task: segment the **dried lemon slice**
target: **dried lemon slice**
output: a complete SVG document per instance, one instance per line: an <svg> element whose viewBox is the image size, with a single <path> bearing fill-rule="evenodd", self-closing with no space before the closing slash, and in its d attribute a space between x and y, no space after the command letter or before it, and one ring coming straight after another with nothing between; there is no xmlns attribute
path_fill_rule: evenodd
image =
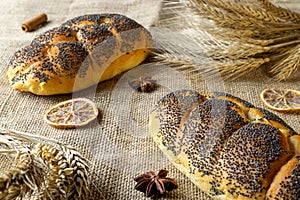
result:
<svg viewBox="0 0 300 200"><path fill-rule="evenodd" d="M98 110L96 106L91 100L84 98L75 98L77 99L73 99L61 102L51 107L47 110L45 112L43 118L45 122L57 128L72 128L77 127L84 126L91 122L92 121L97 118L98 114Z"/></svg>
<svg viewBox="0 0 300 200"><path fill-rule="evenodd" d="M300 92L296 90L284 89L266 89L261 92L260 97L264 104L269 108L276 111L285 112L299 112L300 110Z"/></svg>

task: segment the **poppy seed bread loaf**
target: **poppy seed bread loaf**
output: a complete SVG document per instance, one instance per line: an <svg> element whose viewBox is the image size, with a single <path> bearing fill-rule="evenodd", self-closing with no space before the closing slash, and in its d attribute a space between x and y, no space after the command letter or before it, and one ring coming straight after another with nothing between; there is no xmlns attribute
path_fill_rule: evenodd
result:
<svg viewBox="0 0 300 200"><path fill-rule="evenodd" d="M254 106L248 102L229 94L219 92L208 94L201 94L193 90L180 90L169 93L159 100L154 110L150 115L149 124L151 136L172 163L202 190L215 199L284 199L295 200L300 198L300 136L278 116L266 110Z"/></svg>
<svg viewBox="0 0 300 200"><path fill-rule="evenodd" d="M133 20L125 16L117 14L97 14L93 15L84 15L67 21L60 26L52 29L41 34L34 38L31 44L17 51L11 59L7 73L7 78L14 89L27 92L31 92L37 95L50 95L66 93L70 93L81 90L113 77L140 64L147 56L152 46L152 39L150 33L144 27Z"/></svg>

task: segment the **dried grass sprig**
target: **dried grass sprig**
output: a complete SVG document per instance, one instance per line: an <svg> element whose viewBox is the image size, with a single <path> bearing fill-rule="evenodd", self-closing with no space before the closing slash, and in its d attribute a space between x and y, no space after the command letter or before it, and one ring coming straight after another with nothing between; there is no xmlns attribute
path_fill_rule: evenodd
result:
<svg viewBox="0 0 300 200"><path fill-rule="evenodd" d="M300 30L300 14L275 5L266 0L241 1L219 0L195 0L183 1L169 0L168 7L164 16L173 16L169 19L164 18L157 25L161 27L166 27L184 36L195 43L191 47L181 48L174 50L187 41L181 40L174 40L169 37L169 42L158 42L157 46L160 50L155 57L159 60L163 60L171 66L175 67L189 73L200 74L198 77L208 77L214 74L212 72L221 73L225 79L236 79L246 74L263 66L274 65L269 72L274 75L273 80L278 81L282 81L287 79L298 70L300 64L296 58L300 58L300 52L294 49L299 48ZM206 64L195 62L195 58L199 57L199 51L202 51L211 60ZM198 32L207 32L204 36L199 35ZM176 5L173 9L169 5ZM194 46L198 46L198 50L195 50ZM165 40L160 38L157 40Z"/></svg>
<svg viewBox="0 0 300 200"><path fill-rule="evenodd" d="M0 150L0 154L15 156L15 167L12 169L7 171L0 179L0 199L13 199L22 198L27 195L35 194L38 199L72 199L76 200L83 199L88 199L90 193L89 189L90 185L89 167L89 162L74 148L68 145L61 144L57 141L34 135L27 133L19 132L8 130L1 130L0 139L0 143L5 144L7 149Z"/></svg>

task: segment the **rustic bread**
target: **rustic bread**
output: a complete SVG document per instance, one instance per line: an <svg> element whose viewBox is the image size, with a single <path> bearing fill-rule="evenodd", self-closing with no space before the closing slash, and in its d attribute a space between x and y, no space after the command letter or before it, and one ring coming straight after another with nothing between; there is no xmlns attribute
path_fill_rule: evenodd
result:
<svg viewBox="0 0 300 200"><path fill-rule="evenodd" d="M152 41L150 33L144 27L133 20L122 15L114 14L96 14L77 17L67 21L60 26L45 32L38 36L27 46L17 51L10 61L7 76L13 88L22 91L31 92L38 95L50 95L66 93L70 93L81 90L113 77L140 64L147 56L152 46Z"/></svg>
<svg viewBox="0 0 300 200"><path fill-rule="evenodd" d="M296 200L300 199L300 185L299 181L300 177L300 156L298 153L298 155L294 157L285 164L280 170L275 177L268 191L267 195L267 199L281 199Z"/></svg>
<svg viewBox="0 0 300 200"><path fill-rule="evenodd" d="M215 199L299 199L300 195L299 182L299 169L300 136L278 116L266 110L254 106L250 103L232 95L218 92L209 94L201 94L193 90L179 90L170 93L159 100L149 119L150 132L154 140L173 164L188 177L202 190Z"/></svg>

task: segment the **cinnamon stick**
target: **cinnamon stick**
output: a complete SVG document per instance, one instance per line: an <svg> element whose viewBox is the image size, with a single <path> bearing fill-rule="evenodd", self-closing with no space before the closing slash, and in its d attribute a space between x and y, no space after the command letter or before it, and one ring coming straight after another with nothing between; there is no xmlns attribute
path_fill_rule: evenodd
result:
<svg viewBox="0 0 300 200"><path fill-rule="evenodd" d="M41 24L47 21L47 15L44 13L42 13L26 21L22 24L22 29L24 32L28 32L34 29Z"/></svg>

